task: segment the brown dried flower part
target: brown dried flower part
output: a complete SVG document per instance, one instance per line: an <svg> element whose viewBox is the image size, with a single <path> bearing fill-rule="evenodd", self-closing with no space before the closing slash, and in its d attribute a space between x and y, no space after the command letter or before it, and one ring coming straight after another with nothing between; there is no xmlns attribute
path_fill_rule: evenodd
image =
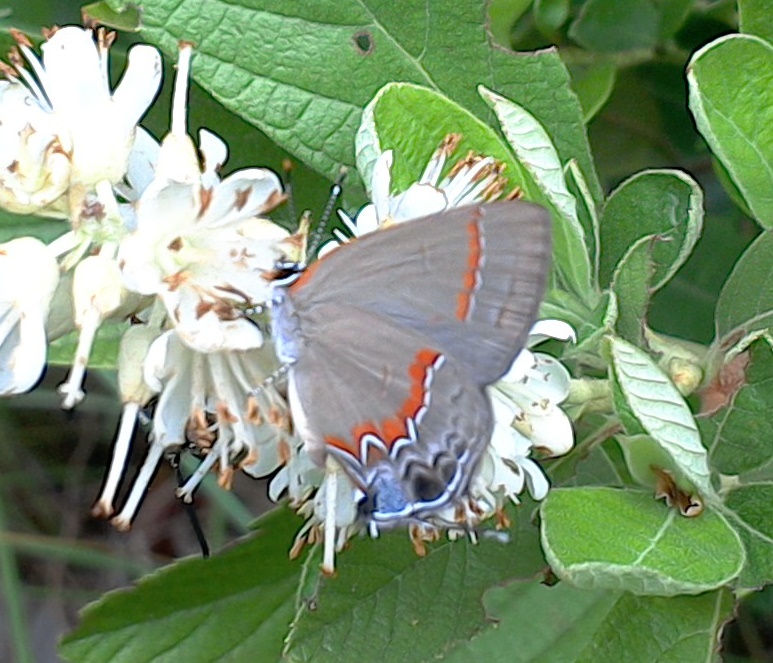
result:
<svg viewBox="0 0 773 663"><path fill-rule="evenodd" d="M668 470L654 466L649 467L656 475L658 479L655 490L655 499L664 499L669 507L677 508L684 517L697 517L703 512L704 506L702 501L699 496L685 491L677 485L672 472Z"/></svg>
<svg viewBox="0 0 773 663"><path fill-rule="evenodd" d="M731 360L723 365L708 385L698 392L701 402L700 415L711 415L729 404L735 395L746 383L746 370L750 361L749 352L742 352Z"/></svg>

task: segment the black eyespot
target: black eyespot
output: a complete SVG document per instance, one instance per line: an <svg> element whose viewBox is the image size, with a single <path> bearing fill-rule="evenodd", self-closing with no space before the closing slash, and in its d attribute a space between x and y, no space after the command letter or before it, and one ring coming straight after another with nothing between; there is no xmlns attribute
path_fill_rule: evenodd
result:
<svg viewBox="0 0 773 663"><path fill-rule="evenodd" d="M375 44L371 32L364 31L354 35L353 40L356 48L360 55L366 56L371 54L375 49Z"/></svg>
<svg viewBox="0 0 773 663"><path fill-rule="evenodd" d="M442 496L446 488L447 484L441 481L437 478L423 473L417 473L413 478L413 492L418 501L425 502L430 502L435 500Z"/></svg>

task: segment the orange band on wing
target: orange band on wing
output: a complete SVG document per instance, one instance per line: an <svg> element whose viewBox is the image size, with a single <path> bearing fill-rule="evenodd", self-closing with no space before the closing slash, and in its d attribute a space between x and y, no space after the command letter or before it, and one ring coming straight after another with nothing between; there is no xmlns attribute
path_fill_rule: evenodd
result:
<svg viewBox="0 0 773 663"><path fill-rule="evenodd" d="M427 403L427 391L430 385L431 375L442 355L434 349L422 348L416 354L414 360L408 368L409 384L409 394L393 417L386 418L380 424L370 421L359 423L352 427L350 441L328 435L324 439L326 444L349 454L361 462L360 453L362 440L367 436L371 436L383 442L384 446L388 451L397 440L408 438L410 434L407 423L409 419L416 420ZM367 450L368 458L364 461L371 462L382 457L377 445L370 445Z"/></svg>
<svg viewBox="0 0 773 663"><path fill-rule="evenodd" d="M482 246L480 228L477 221L472 221L467 225L468 237L468 254L466 268L462 278L461 289L457 297L458 301L456 315L457 319L464 321L468 318L473 302L474 289L477 283L480 264L482 256Z"/></svg>

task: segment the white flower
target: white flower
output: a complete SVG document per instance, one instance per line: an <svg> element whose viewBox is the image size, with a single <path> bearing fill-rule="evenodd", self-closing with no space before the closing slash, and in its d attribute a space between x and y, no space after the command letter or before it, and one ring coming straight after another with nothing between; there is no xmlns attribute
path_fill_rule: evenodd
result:
<svg viewBox="0 0 773 663"><path fill-rule="evenodd" d="M19 82L0 81L0 206L15 213L60 216L67 216L67 202L62 196L68 190L70 174L69 143L66 133L62 136L57 119L38 104L34 96L26 86Z"/></svg>
<svg viewBox="0 0 773 663"><path fill-rule="evenodd" d="M137 309L140 305L140 297L125 290L118 265L109 250L103 250L99 254L88 256L78 263L74 269L72 290L75 325L79 332L78 342L72 368L66 381L58 388L63 397L62 407L67 410L76 406L85 396L82 385L89 356L99 327L105 320L123 310L127 314Z"/></svg>
<svg viewBox="0 0 773 663"><path fill-rule="evenodd" d="M50 303L59 280L59 271L56 259L42 241L29 237L21 237L0 245L0 395L11 395L24 392L32 388L40 377L45 366L47 341L45 327Z"/></svg>
<svg viewBox="0 0 773 663"><path fill-rule="evenodd" d="M137 227L120 244L118 258L127 287L142 294L159 296L167 307L171 320L180 336L191 348L205 352L225 349L244 350L261 346L263 339L261 332L241 315L241 309L263 303L270 296L270 275L283 252L281 242L289 235L282 228L258 216L270 210L283 200L280 181L272 171L255 168L239 171L220 181L216 173L227 154L224 143L210 132L201 131L201 151L205 168L200 168L198 154L185 129L185 99L190 53L190 46L181 48L173 110L172 132L162 142L153 178L136 202L133 222Z"/></svg>
<svg viewBox="0 0 773 663"><path fill-rule="evenodd" d="M163 310L159 316L157 308L152 315L148 324L136 324L129 328L121 337L118 361L118 384L123 405L121 418L113 449L113 454L102 491L92 510L92 516L107 518L114 514L114 499L127 461L136 424L142 408L151 400L155 393L146 383L143 376L143 365L149 349L154 340L161 334L160 326L163 322Z"/></svg>
<svg viewBox="0 0 773 663"><path fill-rule="evenodd" d="M291 504L307 521L298 533L290 553L291 558L297 557L305 545L320 542L324 544L322 570L331 575L335 569L335 553L340 552L351 537L361 529L357 511L356 488L337 462L329 456L324 469L317 466L301 443L293 451L293 456L271 481L269 489L269 497L276 502L287 489Z"/></svg>
<svg viewBox="0 0 773 663"><path fill-rule="evenodd" d="M342 212L338 213L352 237L359 237L386 224L403 222L442 211L446 209L496 199L503 193L506 180L501 176L502 166L492 158L469 155L456 163L442 182L440 178L447 160L457 147L462 136L451 134L442 142L429 161L421 178L404 192L397 194L391 194L391 169L394 155L391 150L381 153L374 166L370 190L373 202L362 208L354 219ZM320 249L320 256L333 248L339 243L346 241L346 236L336 232L338 242L329 242Z"/></svg>
<svg viewBox="0 0 773 663"><path fill-rule="evenodd" d="M0 116L14 128L24 123L15 145L4 132L0 134L0 159L19 165L8 175L8 167L1 167L0 200L19 211L42 211L68 192L71 218L89 207L87 196L101 180L116 184L124 178L137 124L158 92L161 79L161 62L159 52L150 45L135 45L129 53L128 65L119 84L112 93L109 86L108 53L114 34L98 29L95 43L93 30L68 26L52 31L42 46L42 62L34 53L28 40L18 31L13 32L30 72L19 54L11 55L14 68L4 67L4 72L11 80L0 94ZM29 92L20 91L23 82Z"/></svg>
<svg viewBox="0 0 773 663"><path fill-rule="evenodd" d="M167 330L151 343L144 362L144 379L151 390L159 394L152 425L148 455L121 512L111 522L121 530L129 527L156 468L164 455L189 446L205 458L185 485L178 490L178 495L187 501L191 501L193 492L206 474L217 462L220 486L229 489L236 469L255 477L267 476L283 464L290 456L289 419L285 402L272 386L264 386L256 396L252 392L254 386L262 383L275 367L275 361L269 347L246 352L232 351L201 353L192 350L182 342L174 330Z"/></svg>
<svg viewBox="0 0 773 663"><path fill-rule="evenodd" d="M568 453L574 445L574 434L571 421L560 405L569 396L570 374L556 358L524 349L516 358L509 372L489 389L495 416L495 428L490 445L471 486L470 496L484 514L500 507L499 501L490 497L500 491L517 503L517 496L526 486L534 499L544 499L549 489L549 484L538 464L529 457L535 449L548 456L559 456ZM559 340L574 340L574 332L568 324L557 320L541 320L534 325L529 336L528 347L534 346L549 337Z"/></svg>

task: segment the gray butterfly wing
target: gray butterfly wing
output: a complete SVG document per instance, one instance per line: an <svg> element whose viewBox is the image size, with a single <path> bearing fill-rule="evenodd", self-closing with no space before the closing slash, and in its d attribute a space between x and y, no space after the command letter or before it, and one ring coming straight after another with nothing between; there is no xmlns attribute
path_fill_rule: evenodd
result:
<svg viewBox="0 0 773 663"><path fill-rule="evenodd" d="M504 201L485 205L467 206L371 233L336 250L313 265L289 290L297 308L305 311L329 303L343 303L387 317L398 325L414 329L436 341L447 353L469 368L471 377L482 385L490 384L504 374L524 344L538 311L548 276L551 248L549 215L543 208L523 201Z"/></svg>
<svg viewBox="0 0 773 663"><path fill-rule="evenodd" d="M382 522L395 522L436 509L463 493L493 430L493 418L490 402L482 387L470 377L466 368L438 346L433 340L412 329L398 326L390 319L371 312L327 303L297 314L302 342L290 374L289 395L294 418L307 447L319 462L328 452L333 453L373 505L370 514Z"/></svg>

